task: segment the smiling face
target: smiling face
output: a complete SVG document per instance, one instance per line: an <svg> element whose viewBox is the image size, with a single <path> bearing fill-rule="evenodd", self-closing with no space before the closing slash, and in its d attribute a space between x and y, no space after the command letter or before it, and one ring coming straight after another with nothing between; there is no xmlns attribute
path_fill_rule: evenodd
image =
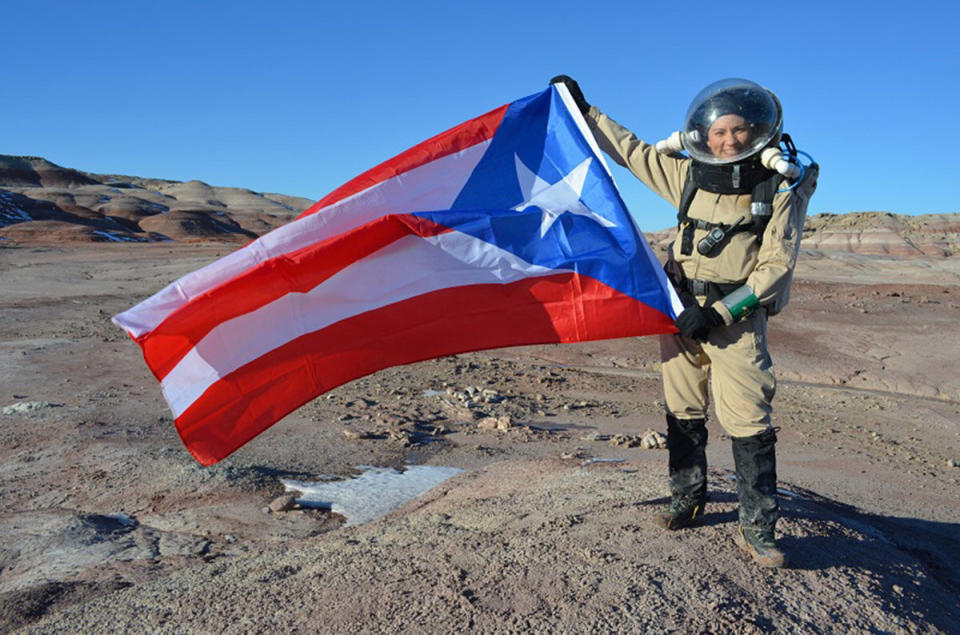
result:
<svg viewBox="0 0 960 635"><path fill-rule="evenodd" d="M753 140L753 132L743 117L735 114L728 114L717 118L709 128L707 142L708 147L714 156L720 159L733 159L745 151L750 145Z"/></svg>

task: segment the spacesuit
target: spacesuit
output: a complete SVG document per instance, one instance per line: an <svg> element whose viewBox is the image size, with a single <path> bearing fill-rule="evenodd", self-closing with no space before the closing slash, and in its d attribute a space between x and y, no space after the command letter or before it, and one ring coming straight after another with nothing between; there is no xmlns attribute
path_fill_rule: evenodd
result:
<svg viewBox="0 0 960 635"><path fill-rule="evenodd" d="M770 422L776 383L767 346L767 318L779 312L787 303L808 203L815 189L819 169L816 164L786 171L792 179L769 167L780 154L783 118L779 100L772 92L748 80L722 80L703 89L690 106L683 130L656 146L646 143L584 100L577 83L564 76L554 79L566 84L602 150L679 210L678 234L664 267L687 307L676 320L679 333L661 336L662 375L667 414L671 505L656 521L668 530L694 525L702 514L706 498L706 463L708 380L712 383L718 421L732 439L740 506L737 542L763 566L784 566L786 556L776 547L773 531L778 515L776 492L775 430Z"/></svg>

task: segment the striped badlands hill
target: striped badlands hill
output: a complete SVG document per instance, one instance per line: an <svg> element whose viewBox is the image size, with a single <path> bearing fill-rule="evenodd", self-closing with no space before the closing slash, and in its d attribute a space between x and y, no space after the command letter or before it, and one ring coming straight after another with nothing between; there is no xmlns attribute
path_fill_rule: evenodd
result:
<svg viewBox="0 0 960 635"><path fill-rule="evenodd" d="M803 249L894 257L950 257L960 254L960 214L933 214L913 216L883 212L853 212L845 214L824 213L807 217L802 244ZM676 235L676 227L647 234L649 240L659 253L665 253Z"/></svg>
<svg viewBox="0 0 960 635"><path fill-rule="evenodd" d="M307 199L277 194L263 194L240 188L216 187L197 181L183 182L116 175L98 175L62 167L41 158L0 155L0 237L20 244L78 242L148 242L168 240L244 243L295 217L313 202Z"/></svg>
<svg viewBox="0 0 960 635"><path fill-rule="evenodd" d="M912 216L893 214L885 212L853 212L846 214L821 214L807 218L803 242L805 248L829 251L842 251L870 255L948 257L960 254L960 214L941 214Z"/></svg>
<svg viewBox="0 0 960 635"><path fill-rule="evenodd" d="M146 242L159 241L244 243L296 217L314 202L307 199L279 194L263 194L240 188L212 186L196 180L186 182L116 175L98 175L62 167L41 158L0 155L0 238L23 244L75 242ZM949 257L960 254L960 214L902 215L883 212L854 212L846 214L821 214L808 217L802 246L807 249L896 257ZM673 240L675 227L646 234L661 255Z"/></svg>

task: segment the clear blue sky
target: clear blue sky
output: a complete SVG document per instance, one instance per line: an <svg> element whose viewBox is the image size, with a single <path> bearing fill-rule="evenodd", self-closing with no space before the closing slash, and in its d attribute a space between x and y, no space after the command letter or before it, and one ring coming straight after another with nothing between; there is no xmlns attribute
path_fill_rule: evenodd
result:
<svg viewBox="0 0 960 635"><path fill-rule="evenodd" d="M81 170L204 182L318 198L363 171L426 138L502 104L543 89L551 76L564 72L578 79L588 100L650 142L679 127L690 100L705 85L722 77L745 76L776 91L784 104L786 131L822 165L821 182L809 213L881 210L907 214L959 212L958 179L960 45L955 31L960 12L949 3L733 2L726 3L569 1L449 2L210 2L10 2L3 8L3 63L0 72L0 153L36 155ZM614 171L628 204L646 231L671 226L675 212L624 171Z"/></svg>

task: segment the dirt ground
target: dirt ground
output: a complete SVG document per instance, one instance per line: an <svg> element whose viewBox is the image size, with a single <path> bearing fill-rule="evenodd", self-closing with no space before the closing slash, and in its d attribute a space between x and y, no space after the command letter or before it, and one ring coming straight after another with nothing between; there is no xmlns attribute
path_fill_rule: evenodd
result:
<svg viewBox="0 0 960 635"><path fill-rule="evenodd" d="M779 383L775 402L783 515L778 530L791 567L760 571L732 543L737 509L729 443L716 421L709 423L710 497L704 526L667 534L649 520L667 498L666 451L635 446L637 436L650 429L664 432L656 337L470 353L383 371L336 389L297 411L221 463L202 469L182 447L157 384L133 344L108 318L229 250L224 246L163 244L0 248L0 632L386 632L510 631L851 632L958 632L960 525L960 258L904 259L813 251L803 253L789 308L770 322L770 341ZM268 505L284 492L280 478L348 477L365 465L402 467L409 464L459 467L465 471L375 522L346 526L339 515L316 509L271 510ZM496 390L494 399L468 398Z"/></svg>

